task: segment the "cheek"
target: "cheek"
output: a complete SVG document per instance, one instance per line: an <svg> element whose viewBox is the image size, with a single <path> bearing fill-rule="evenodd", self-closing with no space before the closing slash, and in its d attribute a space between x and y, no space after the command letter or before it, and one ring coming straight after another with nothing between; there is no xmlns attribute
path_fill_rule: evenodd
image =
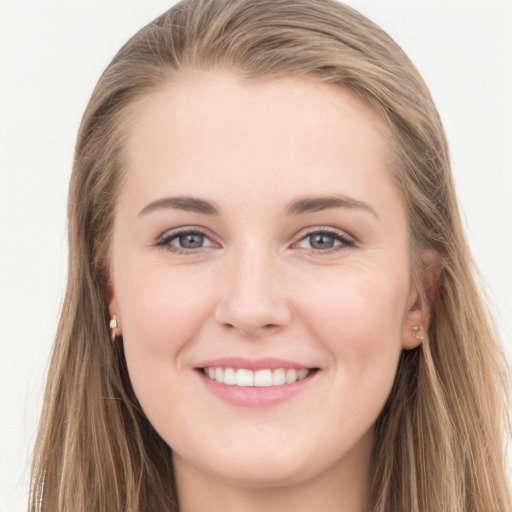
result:
<svg viewBox="0 0 512 512"><path fill-rule="evenodd" d="M192 340L197 337L198 331L211 310L211 300L206 292L204 283L187 275L186 271L176 272L159 265L152 268L147 265L142 270L127 266L118 266L117 276L119 285L116 289L120 314L125 356L131 383L142 408L150 421L156 427L166 427L160 433L165 439L165 433L174 429L174 417L168 413L180 407L187 390L187 382L183 380L183 369L185 365L182 355Z"/></svg>
<svg viewBox="0 0 512 512"><path fill-rule="evenodd" d="M307 311L308 329L327 351L332 367L336 368L330 385L344 405L340 410L347 408L354 412L354 421L374 421L384 405L393 384L402 347L401 338L407 299L408 283L406 276L402 278L394 276L392 272L371 272L369 268L352 267L349 272L341 274L336 281L339 285L326 282L324 287L311 287L301 310Z"/></svg>
<svg viewBox="0 0 512 512"><path fill-rule="evenodd" d="M117 275L120 285L116 288L119 305L119 310L127 359L142 359L169 360L179 358L180 350L197 334L197 330L211 311L210 302L203 283L196 278L192 278L185 272L175 272L160 266L153 268L146 268L123 273L122 267Z"/></svg>
<svg viewBox="0 0 512 512"><path fill-rule="evenodd" d="M402 328L406 308L408 285L407 280L387 273L359 269L352 267L338 276L325 281L324 285L308 286L308 294L303 294L303 310L309 312L307 316L311 329L320 329L322 333L321 338L332 345L333 350L356 354L377 351L389 344L400 345ZM343 343L336 341L343 339Z"/></svg>

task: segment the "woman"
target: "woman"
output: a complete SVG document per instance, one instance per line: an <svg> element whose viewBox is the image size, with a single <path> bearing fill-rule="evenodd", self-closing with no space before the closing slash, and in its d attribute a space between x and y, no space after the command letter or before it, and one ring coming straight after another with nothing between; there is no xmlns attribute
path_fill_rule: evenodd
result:
<svg viewBox="0 0 512 512"><path fill-rule="evenodd" d="M49 510L245 510L444 511L505 511L510 509L502 442L505 418L504 363L474 284L471 260L457 210L444 131L425 84L405 55L382 30L353 10L334 1L191 1L182 2L136 34L119 52L100 79L85 113L78 139L69 203L69 282L52 361L34 467L32 509Z"/></svg>

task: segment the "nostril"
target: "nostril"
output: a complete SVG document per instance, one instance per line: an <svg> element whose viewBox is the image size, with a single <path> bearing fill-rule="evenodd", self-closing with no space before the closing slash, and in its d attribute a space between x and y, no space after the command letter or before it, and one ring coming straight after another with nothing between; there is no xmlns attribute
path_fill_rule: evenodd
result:
<svg viewBox="0 0 512 512"><path fill-rule="evenodd" d="M270 330L278 328L278 325L276 324L268 323L270 324L265 324L261 326L261 328L266 330ZM225 322L224 325L227 328L231 330L236 328L234 324Z"/></svg>

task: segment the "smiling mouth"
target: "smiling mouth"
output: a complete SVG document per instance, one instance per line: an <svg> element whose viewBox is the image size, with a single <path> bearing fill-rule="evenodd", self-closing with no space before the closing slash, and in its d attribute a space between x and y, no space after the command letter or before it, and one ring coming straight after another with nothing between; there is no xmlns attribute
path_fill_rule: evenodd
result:
<svg viewBox="0 0 512 512"><path fill-rule="evenodd" d="M241 368L219 367L206 367L198 369L206 378L226 385L242 387L265 387L280 386L297 382L305 379L314 373L318 371L318 368L304 369L282 368L253 370Z"/></svg>

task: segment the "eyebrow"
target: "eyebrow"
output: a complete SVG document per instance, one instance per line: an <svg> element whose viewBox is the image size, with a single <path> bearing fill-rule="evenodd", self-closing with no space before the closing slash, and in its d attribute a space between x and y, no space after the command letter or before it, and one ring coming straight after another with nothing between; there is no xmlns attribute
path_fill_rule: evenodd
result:
<svg viewBox="0 0 512 512"><path fill-rule="evenodd" d="M354 199L344 195L329 195L331 196L307 197L303 197L296 200L289 204L287 208L287 214L294 216L317 212L329 209L337 208L360 209L368 212L378 218L376 211L368 204L359 200ZM143 208L139 214L139 216L145 215L153 211L167 209L174 209L198 213L206 215L218 215L219 211L213 204L203 199L188 197L178 196L159 199L150 203Z"/></svg>
<svg viewBox="0 0 512 512"><path fill-rule="evenodd" d="M299 198L291 203L288 207L288 215L300 215L322 211L328 209L337 208L360 209L368 212L378 218L377 212L368 204L362 201L354 199L344 195L329 195L331 196L309 197Z"/></svg>
<svg viewBox="0 0 512 512"><path fill-rule="evenodd" d="M141 216L156 210L169 209L175 209L198 213L206 215L218 215L218 210L208 201L192 197L183 197L168 197L160 199L150 203L143 208L139 214Z"/></svg>

